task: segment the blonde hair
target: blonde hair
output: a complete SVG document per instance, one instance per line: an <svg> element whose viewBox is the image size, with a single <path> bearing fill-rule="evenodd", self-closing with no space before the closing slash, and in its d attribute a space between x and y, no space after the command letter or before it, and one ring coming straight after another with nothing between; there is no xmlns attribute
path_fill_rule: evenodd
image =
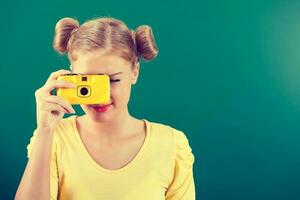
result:
<svg viewBox="0 0 300 200"><path fill-rule="evenodd" d="M80 26L77 19L66 17L61 19L56 23L53 43L53 47L58 53L62 54L67 53L70 61L78 59L74 53L76 51L90 52L96 50L103 50L105 54L113 54L118 55L130 62L133 66L140 61L140 57L142 57L146 60L150 60L156 57L158 53L158 49L156 45L153 33L151 27L147 25L141 25L135 30L129 30L125 23L117 19L110 17L104 17L92 19L87 21Z"/></svg>

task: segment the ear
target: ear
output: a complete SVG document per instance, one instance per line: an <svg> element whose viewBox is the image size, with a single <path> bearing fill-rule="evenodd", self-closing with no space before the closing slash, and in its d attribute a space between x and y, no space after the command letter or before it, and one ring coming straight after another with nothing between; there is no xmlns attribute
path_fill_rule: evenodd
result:
<svg viewBox="0 0 300 200"><path fill-rule="evenodd" d="M139 74L139 71L140 67L139 62L137 62L132 72L132 82L131 80L132 85L135 85L137 82Z"/></svg>

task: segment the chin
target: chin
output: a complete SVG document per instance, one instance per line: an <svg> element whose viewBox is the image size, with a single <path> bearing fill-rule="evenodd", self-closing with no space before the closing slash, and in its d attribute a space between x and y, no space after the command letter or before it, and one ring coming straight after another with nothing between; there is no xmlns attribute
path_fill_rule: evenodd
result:
<svg viewBox="0 0 300 200"><path fill-rule="evenodd" d="M114 108L114 103L106 108L102 107L95 107L91 105L86 105L82 106L82 108L86 114L91 119L96 122L106 122L110 121L113 117L115 111Z"/></svg>

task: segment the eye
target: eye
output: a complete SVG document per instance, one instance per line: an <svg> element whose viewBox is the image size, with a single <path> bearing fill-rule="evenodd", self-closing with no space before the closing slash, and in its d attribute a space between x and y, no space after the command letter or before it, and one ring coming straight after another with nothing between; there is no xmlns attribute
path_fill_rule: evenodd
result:
<svg viewBox="0 0 300 200"><path fill-rule="evenodd" d="M110 78L110 82L119 82L121 80L119 79L113 79L115 80L111 79Z"/></svg>

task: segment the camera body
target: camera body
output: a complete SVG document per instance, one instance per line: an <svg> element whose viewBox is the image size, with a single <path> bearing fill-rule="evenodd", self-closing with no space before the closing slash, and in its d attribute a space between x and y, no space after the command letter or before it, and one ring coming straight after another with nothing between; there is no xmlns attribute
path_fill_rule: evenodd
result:
<svg viewBox="0 0 300 200"><path fill-rule="evenodd" d="M110 103L110 79L108 75L80 75L73 73L62 75L57 78L57 80L62 80L70 82L76 85L76 88L57 88L57 96L60 96L64 98L71 104L106 104Z"/></svg>

